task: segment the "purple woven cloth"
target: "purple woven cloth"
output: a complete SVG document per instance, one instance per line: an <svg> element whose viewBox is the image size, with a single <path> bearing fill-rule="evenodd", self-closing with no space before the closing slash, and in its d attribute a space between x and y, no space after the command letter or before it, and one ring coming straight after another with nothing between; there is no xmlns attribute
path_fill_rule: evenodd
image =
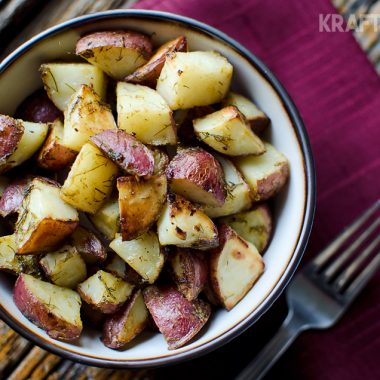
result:
<svg viewBox="0 0 380 380"><path fill-rule="evenodd" d="M316 162L317 176L317 209L314 228L305 261L314 255L334 237L339 231L380 196L380 80L367 58L355 41L351 33L328 33L319 31L319 14L337 13L328 0L142 0L134 7L166 11L191 17L207 23L223 31L243 44L266 63L284 85L299 108L309 134ZM313 379L333 380L380 379L380 272L372 281L339 324L329 331L303 333L270 373L268 378ZM180 373L182 379L231 378L246 364L277 329L284 315L284 301L280 300L261 320L240 338L205 358L164 371L166 378L173 378Z"/></svg>

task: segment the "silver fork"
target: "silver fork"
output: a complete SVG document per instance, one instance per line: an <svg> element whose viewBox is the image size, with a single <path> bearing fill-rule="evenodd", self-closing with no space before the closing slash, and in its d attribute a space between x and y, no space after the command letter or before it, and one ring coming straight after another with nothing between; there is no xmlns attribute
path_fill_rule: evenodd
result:
<svg viewBox="0 0 380 380"><path fill-rule="evenodd" d="M321 253L296 275L287 289L286 296L289 309L288 315L277 333L250 364L239 374L235 380L260 380L281 356L301 332L310 329L327 329L335 324L371 278L380 265L380 256L378 247L380 240L380 232L369 243L365 242L376 230L380 223L380 217L378 217L357 237L355 241L335 257L338 251L358 230L362 228L371 217L375 216L380 206L380 199L366 211L330 243ZM354 256L358 251L360 247L360 254ZM364 270L358 271L365 265ZM366 248L361 248L363 244ZM364 265L369 259L369 263Z"/></svg>

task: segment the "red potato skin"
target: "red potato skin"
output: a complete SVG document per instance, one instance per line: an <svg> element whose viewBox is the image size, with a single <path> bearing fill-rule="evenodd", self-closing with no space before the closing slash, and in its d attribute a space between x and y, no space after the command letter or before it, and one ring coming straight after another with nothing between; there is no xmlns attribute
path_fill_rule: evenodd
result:
<svg viewBox="0 0 380 380"><path fill-rule="evenodd" d="M164 336L168 344L170 350L178 348L190 341L201 329L206 323L211 313L211 306L202 300L196 300L192 302L188 301L174 286L157 286L153 285L144 289L143 294L145 303L153 319L159 330Z"/></svg>
<svg viewBox="0 0 380 380"><path fill-rule="evenodd" d="M52 122L58 118L63 120L63 115L61 111L56 107L47 95L44 90L38 90L29 96L20 104L15 113L17 117L23 120L31 122L40 123L45 123Z"/></svg>
<svg viewBox="0 0 380 380"><path fill-rule="evenodd" d="M129 174L141 176L152 175L154 171L154 157L149 149L135 138L122 130L113 129L115 130L106 130L90 138L91 142L104 152L107 156L121 168Z"/></svg>
<svg viewBox="0 0 380 380"><path fill-rule="evenodd" d="M4 172L7 169L5 161L7 158L13 154L24 133L24 128L22 124L18 121L8 116L0 115L0 173Z"/></svg>
<svg viewBox="0 0 380 380"><path fill-rule="evenodd" d="M166 56L171 53L176 52L187 52L187 41L185 36L181 36L177 38L166 43L157 49L155 53L147 63L125 78L124 81L137 84L148 86L155 89L157 84L157 80L161 72L166 60Z"/></svg>
<svg viewBox="0 0 380 380"><path fill-rule="evenodd" d="M25 192L28 186L29 181L26 179L19 179L21 180L16 180L10 183L6 188L0 200L0 216L4 217L17 212L24 198Z"/></svg>
<svg viewBox="0 0 380 380"><path fill-rule="evenodd" d="M58 319L51 314L48 308L39 301L28 288L25 281L22 273L17 280L14 289L13 298L16 305L23 315L39 327L47 332L49 336L55 339L66 340L74 340L78 338L82 332L82 328L79 327Z"/></svg>
<svg viewBox="0 0 380 380"><path fill-rule="evenodd" d="M281 190L288 180L290 172L289 166L288 162L281 167L279 171L272 174L264 179L257 182L257 187L256 192L254 195L254 201L263 201L267 200L277 194Z"/></svg>
<svg viewBox="0 0 380 380"><path fill-rule="evenodd" d="M208 280L208 266L205 258L205 254L192 249L185 249L177 248L175 253L169 255L169 262L171 266L170 273L180 292L190 301L195 300L206 285ZM175 273L174 266L175 261L180 262L182 272L180 277Z"/></svg>
<svg viewBox="0 0 380 380"><path fill-rule="evenodd" d="M130 311L133 306L136 299L141 293L141 290L136 290L132 296L129 301L126 302L120 310L106 319L103 326L102 342L108 347L114 349L121 349L129 342L124 342L119 339L119 335L123 328L126 322L129 315ZM134 332L134 337L144 330L150 320L147 318L144 324L141 324Z"/></svg>
<svg viewBox="0 0 380 380"><path fill-rule="evenodd" d="M150 37L141 33L130 31L105 31L92 33L85 36L78 41L76 47L76 54L89 58L88 54L92 54L91 49L110 46L117 47L121 47L139 50L140 54L146 59L149 59L152 54L153 48Z"/></svg>
<svg viewBox="0 0 380 380"><path fill-rule="evenodd" d="M107 253L105 248L99 239L95 235L95 234L82 226L78 226L71 237L72 243L75 247L86 263L91 265L96 264L103 262L107 259Z"/></svg>
<svg viewBox="0 0 380 380"><path fill-rule="evenodd" d="M208 152L200 148L187 148L179 151L169 164L166 170L166 175L169 182L174 186L176 180L186 180L196 185L205 191L214 195L215 202L220 206L224 205L226 195L223 170L219 162ZM201 203L203 202L197 199L189 199ZM174 191L179 192L175 188Z"/></svg>

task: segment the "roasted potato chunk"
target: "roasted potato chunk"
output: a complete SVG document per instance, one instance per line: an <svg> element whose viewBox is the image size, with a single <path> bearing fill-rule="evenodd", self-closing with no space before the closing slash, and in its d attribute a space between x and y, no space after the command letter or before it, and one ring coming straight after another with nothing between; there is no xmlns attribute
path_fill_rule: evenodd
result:
<svg viewBox="0 0 380 380"><path fill-rule="evenodd" d="M75 151L79 151L84 144L87 143L90 137L104 131L117 128L115 121L110 108L106 104L102 102L100 97L95 92L92 88L86 85L82 85L73 95L70 99L68 106L65 112L65 114L63 141L65 145Z"/></svg>
<svg viewBox="0 0 380 380"><path fill-rule="evenodd" d="M0 174L14 167L19 165L28 159L37 151L44 141L48 131L48 127L47 124L28 122L14 119L8 116L0 115Z"/></svg>
<svg viewBox="0 0 380 380"><path fill-rule="evenodd" d="M65 245L57 251L47 254L40 260L40 264L46 275L53 284L67 288L75 289L78 284L86 279L87 275L87 270L86 265L80 254L78 252L74 246Z"/></svg>
<svg viewBox="0 0 380 380"><path fill-rule="evenodd" d="M6 217L11 214L19 212L20 208L30 181L27 179L16 180L11 182L5 189L0 200L0 214L2 217Z"/></svg>
<svg viewBox="0 0 380 380"><path fill-rule="evenodd" d="M21 274L17 279L14 290L13 298L16 305L24 316L39 327L47 332L49 336L55 339L68 340L75 340L80 336L83 327L80 315L81 300L79 296L75 291L57 286L40 280L26 274Z"/></svg>
<svg viewBox="0 0 380 380"><path fill-rule="evenodd" d="M141 290L136 290L128 302L124 304L120 310L106 319L103 328L102 340L105 345L106 346L113 349L122 349L128 343L134 339L138 334L144 330L148 323L149 319L149 313L144 301Z"/></svg>
<svg viewBox="0 0 380 380"><path fill-rule="evenodd" d="M124 79L127 82L144 85L152 88L156 88L157 81L165 62L167 56L171 53L179 51L187 51L187 42L186 37L182 36L177 38L166 43L158 48L154 55L150 58L148 62L129 75Z"/></svg>
<svg viewBox="0 0 380 380"><path fill-rule="evenodd" d="M169 350L178 348L189 342L202 328L206 323L211 313L211 309L208 303L201 300L188 301L174 286L156 286L152 285L143 290L144 301L155 323L167 341Z"/></svg>
<svg viewBox="0 0 380 380"><path fill-rule="evenodd" d="M190 301L195 300L206 285L208 280L208 267L204 252L194 250L177 248L176 251L170 254L168 259L170 267L170 273L180 292Z"/></svg>
<svg viewBox="0 0 380 380"><path fill-rule="evenodd" d="M228 62L226 58L214 51L197 51L193 52L178 52L168 55L157 82L157 91L166 101L172 110L192 108L196 106L204 106L219 102L225 97L229 89L233 71L232 65Z"/></svg>
<svg viewBox="0 0 380 380"><path fill-rule="evenodd" d="M239 236L255 245L260 254L266 249L272 234L272 219L269 207L265 204L259 204L249 211L243 212L220 219L225 223L235 230Z"/></svg>
<svg viewBox="0 0 380 380"><path fill-rule="evenodd" d="M102 270L99 271L80 284L78 287L78 291L82 299L96 309L105 314L111 314L117 311L124 303L128 299L132 292L133 286L124 281L120 278L113 275Z"/></svg>
<svg viewBox="0 0 380 380"><path fill-rule="evenodd" d="M0 237L0 270L16 275L23 273L29 274L37 278L41 278L42 274L38 263L39 257L36 255L17 255L17 243L14 235L9 235Z"/></svg>
<svg viewBox="0 0 380 380"><path fill-rule="evenodd" d="M246 294L264 271L264 261L253 244L244 240L230 227L226 225L222 225L219 230L219 235L220 243L219 247L213 250L210 259L210 274L211 284L215 293L221 303L227 310L231 310Z"/></svg>
<svg viewBox="0 0 380 380"><path fill-rule="evenodd" d="M248 156L235 159L234 162L239 170L242 174L250 187L254 201L263 201L273 196L280 191L287 181L289 176L289 164L287 158L268 143L265 144L266 153L259 156Z"/></svg>
<svg viewBox="0 0 380 380"><path fill-rule="evenodd" d="M225 185L222 167L218 161L211 154L200 148L188 148L179 150L177 154L170 162L166 171L166 174L170 184L171 189L176 193L194 202L210 206L223 206L226 196Z"/></svg>
<svg viewBox="0 0 380 380"><path fill-rule="evenodd" d="M71 240L72 244L87 264L91 265L98 264L104 262L107 258L107 253L105 248L101 242L94 233L90 231L82 226L78 226L72 235Z"/></svg>
<svg viewBox="0 0 380 380"><path fill-rule="evenodd" d="M75 229L79 222L78 212L60 198L60 188L55 184L42 178L35 178L30 184L23 199L17 222L15 231L18 248L18 253L38 253L54 249L70 235Z"/></svg>
<svg viewBox="0 0 380 380"><path fill-rule="evenodd" d="M139 67L145 64L152 54L152 43L150 37L141 33L130 31L105 31L103 32L97 32L89 34L78 40L76 47L76 54L82 57L92 64L98 67L114 79L119 80L132 73Z"/></svg>
<svg viewBox="0 0 380 380"><path fill-rule="evenodd" d="M152 152L135 138L122 130L108 130L91 137L91 142L99 148L106 155L124 171L129 174L140 176L152 175L154 170L154 158Z"/></svg>
<svg viewBox="0 0 380 380"><path fill-rule="evenodd" d="M221 153L232 156L238 156L252 154L258 155L265 152L265 148L263 143L258 136L253 133L247 121L241 112L235 106L229 106L206 116L193 121L194 129L198 139L211 147Z"/></svg>
<svg viewBox="0 0 380 380"><path fill-rule="evenodd" d="M254 133L260 133L268 126L270 121L266 114L257 107L252 101L245 97L239 94L232 92L230 92L227 97L223 102L223 107L233 106L237 107L239 110L245 117Z"/></svg>
<svg viewBox="0 0 380 380"><path fill-rule="evenodd" d="M42 90L38 90L30 95L20 104L15 113L16 117L23 120L36 123L46 123L53 122L57 119L63 119L63 115L61 111L54 105L47 95L45 91L41 89Z"/></svg>
<svg viewBox="0 0 380 380"><path fill-rule="evenodd" d="M106 201L94 215L89 216L92 223L93 223L97 230L101 232L108 240L112 240L115 236L120 230L120 216L118 198L111 198L110 200Z"/></svg>
<svg viewBox="0 0 380 380"><path fill-rule="evenodd" d="M213 207L207 206L202 209L209 217L214 218L233 214L250 208L252 204L252 200L249 186L244 180L239 172L231 161L219 155L216 156L223 169L224 175L225 188L227 195L224 204L219 207Z"/></svg>
<svg viewBox="0 0 380 380"><path fill-rule="evenodd" d="M102 205L111 194L115 177L118 172L118 168L112 161L105 157L99 149L88 143L83 146L76 159L61 190L61 198L66 202L79 210L93 214L99 210Z"/></svg>
<svg viewBox="0 0 380 380"><path fill-rule="evenodd" d="M63 138L64 128L62 123L58 118L52 123L50 125L50 130L48 136L43 145L38 155L37 160L39 166L45 169L57 171L69 166L74 162L77 152L68 147L63 144Z"/></svg>
<svg viewBox="0 0 380 380"><path fill-rule="evenodd" d="M152 225L156 222L160 214L166 199L167 191L167 182L165 174L157 176L152 176L148 178L128 177L119 177L117 180L117 186L119 193L120 223L123 240L132 240L136 238L149 230Z"/></svg>
<svg viewBox="0 0 380 380"><path fill-rule="evenodd" d="M73 94L77 92L82 85L88 85L103 99L105 99L106 89L106 76L100 69L92 65L85 63L47 63L40 66L41 77L44 84L44 87L49 97L58 109L62 111L65 111Z"/></svg>
<svg viewBox="0 0 380 380"><path fill-rule="evenodd" d="M157 223L159 240L161 245L174 245L186 248L194 248L203 250L212 248L218 246L218 235L216 227L210 218L200 210L195 207L188 201L179 195L173 194L169 194L167 203L165 206Z"/></svg>
<svg viewBox="0 0 380 380"><path fill-rule="evenodd" d="M153 284L159 275L164 264L165 258L160 246L156 233L149 231L135 240L123 241L120 235L116 235L116 237L110 244L110 248L112 249L130 266L145 280L150 283Z"/></svg>
<svg viewBox="0 0 380 380"><path fill-rule="evenodd" d="M143 143L154 145L165 145L169 144L174 145L177 141L175 125L171 110L162 97L154 90L148 87L129 83L119 82L116 89L117 97L117 102L118 124L119 128L134 136Z"/></svg>

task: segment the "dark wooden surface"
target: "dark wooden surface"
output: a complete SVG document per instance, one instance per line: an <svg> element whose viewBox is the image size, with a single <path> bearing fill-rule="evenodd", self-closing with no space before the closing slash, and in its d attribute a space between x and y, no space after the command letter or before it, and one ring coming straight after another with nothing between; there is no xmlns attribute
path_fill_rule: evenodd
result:
<svg viewBox="0 0 380 380"><path fill-rule="evenodd" d="M280 326L286 313L285 299L281 297L267 314L271 315L262 319L244 335L215 353L188 363L155 371L112 370L89 367L60 358L37 347L20 336L0 321L0 379L22 380L26 379L41 380L64 380L68 379L93 380L109 380L176 379L194 379L194 366L202 370L199 379L228 379L233 378L234 374L232 367L239 368L251 357L255 355L263 344L268 341L275 328ZM4 58L8 53L34 35L47 28L61 22L80 15L111 9L130 7L137 0L99 0L95 1L85 0L0 0L0 59ZM357 30L354 34L358 42L366 52L380 74L380 44L379 40L380 28L376 30L372 24L364 25L362 32ZM350 14L358 15L365 13L380 13L380 1L356 0L331 0L337 8L347 19ZM220 357L228 357L230 361L220 363ZM266 325L268 320L271 324L270 328Z"/></svg>

